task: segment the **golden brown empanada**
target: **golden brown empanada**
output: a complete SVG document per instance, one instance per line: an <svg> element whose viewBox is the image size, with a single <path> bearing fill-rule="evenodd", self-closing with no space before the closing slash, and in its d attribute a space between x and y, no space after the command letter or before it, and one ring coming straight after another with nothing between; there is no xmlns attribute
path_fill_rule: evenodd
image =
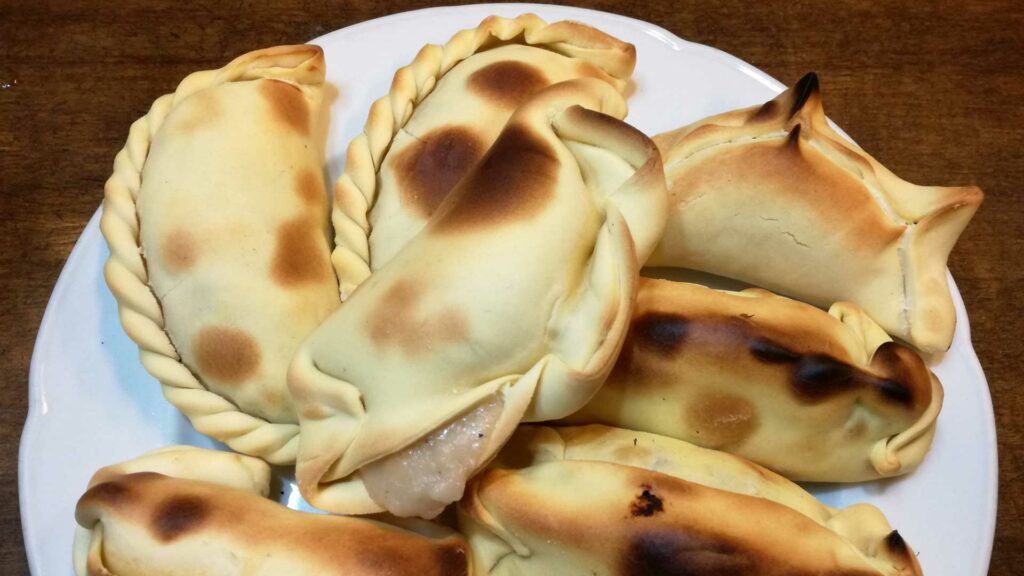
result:
<svg viewBox="0 0 1024 576"><path fill-rule="evenodd" d="M835 132L826 122L815 74L809 74L793 87L762 106L722 113L654 138L663 155L670 191L671 211L665 237L647 265L691 268L737 279L824 307L843 300L858 304L888 332L929 353L949 348L956 319L947 280L946 262L951 249L982 201L982 192L974 186L950 188L912 185L896 176L868 154Z"/></svg>
<svg viewBox="0 0 1024 576"><path fill-rule="evenodd" d="M615 368L600 391L583 409L565 420L577 424L598 423L656 433L743 456L794 480L852 482L905 473L916 468L930 448L943 398L941 383L912 349L892 341L858 306L837 302L828 312L757 288L731 293L693 284L641 278L631 327Z"/></svg>
<svg viewBox="0 0 1024 576"><path fill-rule="evenodd" d="M319 46L278 46L243 55L220 70L197 72L187 77L173 93L157 99L147 115L133 124L126 146L115 159L114 172L106 185L101 229L111 251L104 275L117 301L124 330L139 346L143 366L162 383L165 396L188 416L196 429L240 451L278 463L294 462L299 424L286 382L287 364L303 339L339 304L337 282L330 263L329 224L323 169L321 101L324 76L324 58Z"/></svg>
<svg viewBox="0 0 1024 576"><path fill-rule="evenodd" d="M95 575L124 576L166 576L186 574L193 576L304 576L316 574L343 574L347 576L466 576L472 569L471 555L464 538L448 529L425 522L405 523L417 532L370 520L297 512L265 498L269 488L270 468L260 459L179 445L148 454L136 460L98 470L76 508L77 529L74 547L75 572L78 576Z"/></svg>
<svg viewBox="0 0 1024 576"><path fill-rule="evenodd" d="M397 515L430 517L461 496L465 480L489 460L521 421L561 418L580 408L594 394L612 367L629 323L639 266L659 239L665 215L665 189L659 154L647 137L619 120L626 112L624 100L607 82L582 78L548 87L517 111L483 159L452 191L427 225L391 262L373 275L306 341L292 365L288 380L299 407L302 430L296 476L304 497L316 507L339 513L374 513L385 509Z"/></svg>
<svg viewBox="0 0 1024 576"><path fill-rule="evenodd" d="M635 65L635 48L584 24L567 21L548 24L531 13L512 19L490 16L474 29L459 31L444 46L426 45L411 64L396 71L390 92L372 105L363 131L349 146L344 172L336 185L333 217L336 239L333 259L345 297L372 272L389 262L406 243L421 230L449 191L483 157L514 110L544 87L573 78L595 77L624 92Z"/></svg>
<svg viewBox="0 0 1024 576"><path fill-rule="evenodd" d="M743 459L661 436L606 427L554 428L523 426L515 434L492 467L472 480L458 508L459 527L472 545L478 576L537 574L585 574L591 576L746 575L783 576L831 574L905 576L922 574L914 554L877 508L862 503L840 510L828 508L791 481Z"/></svg>

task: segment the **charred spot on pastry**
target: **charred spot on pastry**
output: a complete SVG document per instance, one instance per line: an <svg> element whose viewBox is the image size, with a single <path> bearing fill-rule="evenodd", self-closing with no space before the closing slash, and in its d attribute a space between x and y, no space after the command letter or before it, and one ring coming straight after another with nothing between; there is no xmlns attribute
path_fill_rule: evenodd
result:
<svg viewBox="0 0 1024 576"><path fill-rule="evenodd" d="M800 79L793 88L794 95L794 99L789 116L791 117L797 114L803 107L811 96L819 92L819 80L815 72L810 72Z"/></svg>
<svg viewBox="0 0 1024 576"><path fill-rule="evenodd" d="M411 208L425 218L429 218L453 188L476 164L485 153L485 143L471 128L460 126L446 126L434 130L404 148L395 157L396 174L402 191L403 204Z"/></svg>
<svg viewBox="0 0 1024 576"><path fill-rule="evenodd" d="M131 500L133 496L133 490L127 483L117 479L98 484L88 489L83 495L80 500L81 503L87 503L91 504L95 503L107 506L115 507L121 503Z"/></svg>
<svg viewBox="0 0 1024 576"><path fill-rule="evenodd" d="M905 554L909 551L905 541L897 530L894 530L886 536L885 541L886 545L889 549L891 551L898 554Z"/></svg>
<svg viewBox="0 0 1024 576"><path fill-rule="evenodd" d="M675 353L682 347L687 335L689 324L687 319L678 315L663 313L648 313L634 320L630 330L629 336L634 345L641 348L667 355Z"/></svg>
<svg viewBox="0 0 1024 576"><path fill-rule="evenodd" d="M288 287L315 282L325 279L330 273L329 265L326 255L327 249L326 240L322 235L322 230L307 218L299 217L282 223L278 228L276 236L275 249L271 264L271 277L279 286Z"/></svg>
<svg viewBox="0 0 1024 576"><path fill-rule="evenodd" d="M652 487L648 485L641 486L642 491L633 502L630 508L630 512L633 517L650 517L656 514L664 511L663 501L651 491Z"/></svg>
<svg viewBox="0 0 1024 576"><path fill-rule="evenodd" d="M769 340L759 338L751 341L749 345L749 349L752 355L758 360L765 363L774 364L795 363L802 357L797 353Z"/></svg>
<svg viewBox="0 0 1024 576"><path fill-rule="evenodd" d="M768 100L751 115L750 120L756 122L769 119L775 116L778 112L779 104L774 100Z"/></svg>
<svg viewBox="0 0 1024 576"><path fill-rule="evenodd" d="M289 83L273 79L266 79L260 83L260 90L263 97L269 106L274 116L280 123L304 136L308 136L310 132L310 121L308 105L302 92L299 88Z"/></svg>
<svg viewBox="0 0 1024 576"><path fill-rule="evenodd" d="M237 384L247 379L256 373L261 361L260 349L254 338L241 329L220 325L209 325L202 328L193 339L192 346L199 370L206 376L227 384Z"/></svg>
<svg viewBox="0 0 1024 576"><path fill-rule="evenodd" d="M492 103L511 109L517 108L534 94L546 87L549 83L545 74L539 69L529 64L518 61L499 61L488 65L472 73L467 80L469 88L476 94Z"/></svg>
<svg viewBox="0 0 1024 576"><path fill-rule="evenodd" d="M895 403L905 406L911 406L913 403L913 396L909 389L901 383L890 379L881 379L878 384L878 388L883 397Z"/></svg>
<svg viewBox="0 0 1024 576"><path fill-rule="evenodd" d="M799 396L808 401L819 401L855 388L865 387L874 388L886 400L909 408L914 404L915 394L900 378L878 377L849 364L823 354L802 356L793 372L793 386Z"/></svg>
<svg viewBox="0 0 1024 576"><path fill-rule="evenodd" d="M710 448L720 449L739 445L757 429L759 422L755 408L751 402L739 396L718 392L708 392L697 397L686 406L684 420L701 439L701 444Z"/></svg>
<svg viewBox="0 0 1024 576"><path fill-rule="evenodd" d="M308 206L315 207L321 205L326 197L324 186L322 179L314 170L306 168L300 171L296 174L295 181L295 190L299 198Z"/></svg>
<svg viewBox="0 0 1024 576"><path fill-rule="evenodd" d="M403 320L413 315L417 308L422 289L413 280L402 280L397 282L386 291L380 302L374 309L369 318L369 335L372 341L379 346L385 346L402 341L410 326Z"/></svg>
<svg viewBox="0 0 1024 576"><path fill-rule="evenodd" d="M931 401L932 388L931 373L921 357L911 349L898 343L890 341L883 344L876 349L871 361L872 369L884 376L880 392L887 398L908 407L918 403L924 405Z"/></svg>
<svg viewBox="0 0 1024 576"><path fill-rule="evenodd" d="M442 546L437 552L437 564L440 576L467 576L469 564L466 551L462 546L456 545Z"/></svg>
<svg viewBox="0 0 1024 576"><path fill-rule="evenodd" d="M201 499L194 496L184 495L178 495L166 499L155 508L150 522L151 532L155 538L163 542L170 542L190 532L194 531L205 523L209 515L209 505Z"/></svg>
<svg viewBox="0 0 1024 576"><path fill-rule="evenodd" d="M793 385L799 396L812 401L821 400L850 389L861 384L861 376L855 368L826 355L817 354L803 357L796 367L793 374Z"/></svg>
<svg viewBox="0 0 1024 576"><path fill-rule="evenodd" d="M465 340L469 334L469 324L463 312L457 307L452 306L431 311L422 310L420 304L425 288L412 280L405 279L397 282L386 291L383 297L371 313L368 322L369 335L374 344L383 348L394 346L411 355L434 349L438 346Z"/></svg>
<svg viewBox="0 0 1024 576"><path fill-rule="evenodd" d="M797 123L791 130L788 135L787 140L787 147L794 149L798 148L800 139L801 129L801 124Z"/></svg>
<svg viewBox="0 0 1024 576"><path fill-rule="evenodd" d="M621 575L627 576L737 576L744 574L756 573L756 566L733 546L727 543L676 528L659 531L640 532L633 537L623 554Z"/></svg>
<svg viewBox="0 0 1024 576"><path fill-rule="evenodd" d="M491 148L473 170L462 179L440 207L432 223L432 230L444 233L463 232L504 225L530 218L540 213L554 196L558 178L559 162L556 152L551 145L528 127L513 123L505 129Z"/></svg>
<svg viewBox="0 0 1024 576"><path fill-rule="evenodd" d="M179 228L171 231L163 238L160 248L160 253L167 269L173 273L180 273L188 270L194 266L199 257L200 251L200 245L189 231Z"/></svg>

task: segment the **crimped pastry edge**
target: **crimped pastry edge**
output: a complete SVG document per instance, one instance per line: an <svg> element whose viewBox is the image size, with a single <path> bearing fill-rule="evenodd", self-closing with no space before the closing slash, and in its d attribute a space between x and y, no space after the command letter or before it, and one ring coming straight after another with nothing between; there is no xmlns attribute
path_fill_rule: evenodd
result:
<svg viewBox="0 0 1024 576"><path fill-rule="evenodd" d="M621 93L626 89L635 61L635 47L587 25L567 20L549 24L534 14L526 13L513 19L489 15L478 27L457 32L443 45L428 44L421 49L412 62L396 71L389 91L371 105L363 131L352 140L347 149L344 171L335 184L332 222L335 233L335 248L332 254L332 262L339 280L342 300L371 274L369 246L370 227L368 217L376 199L378 170L394 138L410 119L417 106L431 93L439 80L456 65L477 53L491 41L511 41L521 35L523 45L545 48L554 52L585 59L587 54L594 54L594 62L614 80L616 89ZM601 62L601 55L617 55L616 62Z"/></svg>
<svg viewBox="0 0 1024 576"><path fill-rule="evenodd" d="M104 268L104 277L117 302L120 321L126 333L139 347L140 360L147 371L160 382L165 398L185 414L197 431L225 443L235 451L260 458L277 465L294 463L297 454L299 427L297 423L275 423L241 411L234 403L206 388L182 361L164 328L165 321L160 303L148 283L148 273L140 242L137 200L141 187L141 176L152 139L176 104L198 91L225 83L279 76L283 70L290 70L295 81L308 84L322 84L324 65L322 49L312 44L274 47L246 53L220 69L196 72L184 78L173 93L162 96L153 103L147 114L132 124L125 146L115 157L113 173L105 184L100 227L110 253Z"/></svg>

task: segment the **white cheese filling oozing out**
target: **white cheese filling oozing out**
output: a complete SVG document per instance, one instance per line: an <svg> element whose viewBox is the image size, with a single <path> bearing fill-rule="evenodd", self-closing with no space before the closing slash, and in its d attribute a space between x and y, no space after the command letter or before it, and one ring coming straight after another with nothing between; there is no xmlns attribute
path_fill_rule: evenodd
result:
<svg viewBox="0 0 1024 576"><path fill-rule="evenodd" d="M417 442L395 453L360 467L360 474L369 496L378 504L396 516L433 518L440 514L447 505L460 499L464 491L466 482L475 471L480 455L502 411L503 401L500 395L496 395Z"/></svg>

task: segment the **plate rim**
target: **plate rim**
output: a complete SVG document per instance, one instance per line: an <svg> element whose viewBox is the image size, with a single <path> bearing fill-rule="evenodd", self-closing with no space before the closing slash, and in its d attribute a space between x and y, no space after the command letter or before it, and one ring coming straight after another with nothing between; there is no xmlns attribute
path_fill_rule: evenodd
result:
<svg viewBox="0 0 1024 576"><path fill-rule="evenodd" d="M40 417L46 413L46 401L40 383L44 370L41 349L53 327L56 304L67 291L73 273L85 261L78 257L85 243L97 239L85 237L87 232L94 227L98 230L98 221L102 211L102 199L100 205L85 224L63 264L46 305L34 342L29 366L26 415L19 442L18 459L18 481L19 511L24 548L30 573L39 574L39 559L29 545L36 533L35 523L28 514L30 497L24 488L28 482L26 464L36 438ZM479 3L457 6L429 7L394 13L349 25L326 33L306 42L310 44L318 44L335 35L350 34L402 20L420 18L428 13L473 11L486 8L496 12L529 12L559 10L579 14L581 19L587 16L620 21L656 38L677 50L682 46L737 69L777 93L785 89L785 85L765 72L734 55L715 47L685 39L659 25L623 14L558 4L510 3L506 4ZM988 418L982 423L985 444L992 447L989 471L988 525L982 528L983 545L975 551L981 555L977 564L986 574L991 562L998 512L999 459L995 416L989 384L971 339L971 328L965 303L953 277L947 267L947 277L957 314L958 332L966 347L960 349L964 356L965 366L981 383L981 402Z"/></svg>

